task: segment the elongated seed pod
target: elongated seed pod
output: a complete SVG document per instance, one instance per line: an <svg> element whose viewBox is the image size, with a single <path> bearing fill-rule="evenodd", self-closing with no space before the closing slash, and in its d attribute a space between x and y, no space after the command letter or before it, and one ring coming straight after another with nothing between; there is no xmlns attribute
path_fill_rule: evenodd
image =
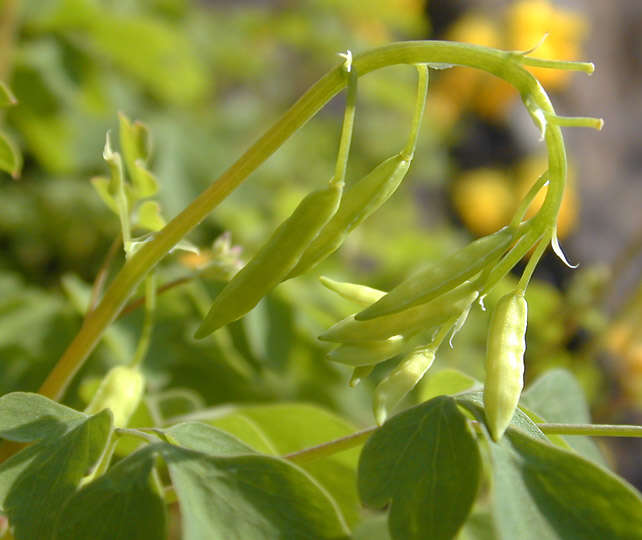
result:
<svg viewBox="0 0 642 540"><path fill-rule="evenodd" d="M523 386L525 335L527 323L527 304L522 291L513 291L499 300L491 317L487 342L486 367L486 376L483 397L487 424L492 437L496 442L500 439L510 422L518 403Z"/></svg>
<svg viewBox="0 0 642 540"><path fill-rule="evenodd" d="M273 288L281 281L295 265L308 245L337 210L342 192L342 184L333 183L327 188L310 193L300 203L291 216L282 223L257 253L227 284L215 299L211 308L195 335L197 339L205 337L221 327L240 318L248 312Z"/></svg>
<svg viewBox="0 0 642 540"><path fill-rule="evenodd" d="M90 403L84 411L88 414L95 414L105 409L111 409L113 416L113 426L122 428L126 427L131 417L136 410L142 398L145 387L145 379L142 373L136 368L125 366L116 366L106 374Z"/></svg>
<svg viewBox="0 0 642 540"><path fill-rule="evenodd" d="M427 330L437 327L464 310L477 298L478 294L471 282L467 282L431 301L399 312L365 321L357 321L353 315L337 323L318 337L322 340L343 343L361 343L369 341L381 341L395 335L409 336L421 330Z"/></svg>
<svg viewBox="0 0 642 540"><path fill-rule="evenodd" d="M389 413L401 400L405 395L413 389L433 363L435 356L435 348L428 346L423 346L415 349L407 355L393 371L378 384L375 390L373 407L376 421L379 425L384 423Z"/></svg>
<svg viewBox="0 0 642 540"><path fill-rule="evenodd" d="M355 318L363 321L398 312L411 307L428 302L480 272L489 262L498 257L509 247L514 235L514 230L506 227L496 232L477 240L447 257L440 262L426 267L416 272L393 289L376 303L357 314Z"/></svg>
<svg viewBox="0 0 642 540"><path fill-rule="evenodd" d="M338 294L344 298L365 306L370 305L383 297L386 293L382 291L363 285L346 282L341 282L333 280L324 276L320 276L321 283L327 288Z"/></svg>
<svg viewBox="0 0 642 540"><path fill-rule="evenodd" d="M406 340L401 336L394 336L382 341L370 341L358 344L343 344L328 353L328 359L335 362L355 367L359 367L371 365L375 365L399 354L403 351L407 344Z"/></svg>
<svg viewBox="0 0 642 540"><path fill-rule="evenodd" d="M326 258L340 247L348 234L358 225L383 204L395 191L407 173L412 158L398 154L381 163L367 175L347 189L336 214L308 247L297 264L288 275L286 279L292 278L308 270Z"/></svg>

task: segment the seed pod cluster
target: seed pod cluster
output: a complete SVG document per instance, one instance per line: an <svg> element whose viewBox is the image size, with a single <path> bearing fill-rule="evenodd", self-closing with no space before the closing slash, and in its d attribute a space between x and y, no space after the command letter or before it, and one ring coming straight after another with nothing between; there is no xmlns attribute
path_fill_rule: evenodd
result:
<svg viewBox="0 0 642 540"><path fill-rule="evenodd" d="M524 363L523 359L526 346L525 335L527 324L527 304L522 291L513 291L499 300L492 314L488 332L486 362L486 376L483 396L487 425L493 440L498 441L502 436L511 421L519 400L523 386Z"/></svg>
<svg viewBox="0 0 642 540"><path fill-rule="evenodd" d="M496 232L475 241L436 264L430 265L416 272L396 287L370 307L357 314L355 318L363 321L394 313L417 305L424 304L457 286L478 273L504 252L514 238L515 231L506 227Z"/></svg>

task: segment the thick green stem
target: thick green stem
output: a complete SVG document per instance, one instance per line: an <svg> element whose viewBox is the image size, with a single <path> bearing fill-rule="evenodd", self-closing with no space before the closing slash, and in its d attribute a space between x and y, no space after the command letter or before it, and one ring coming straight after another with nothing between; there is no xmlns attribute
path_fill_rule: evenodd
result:
<svg viewBox="0 0 642 540"><path fill-rule="evenodd" d="M59 400L72 378L93 350L106 328L116 317L136 287L151 269L186 235L296 131L318 112L331 98L344 88L346 81L343 65L339 65L316 83L244 154L209 187L153 238L132 256L111 283L99 305L88 316L74 339L40 388L40 394ZM515 60L513 53L466 44L438 41L419 41L398 43L372 50L356 57L352 64L360 77L384 67L400 64L434 63L466 66L481 69L502 78L517 88L524 101L528 99L529 109L555 115L548 97L536 79ZM548 125L545 138L549 156L550 184L546 199L538 216L542 230L556 218L564 189L566 170L566 159L561 131L557 125Z"/></svg>

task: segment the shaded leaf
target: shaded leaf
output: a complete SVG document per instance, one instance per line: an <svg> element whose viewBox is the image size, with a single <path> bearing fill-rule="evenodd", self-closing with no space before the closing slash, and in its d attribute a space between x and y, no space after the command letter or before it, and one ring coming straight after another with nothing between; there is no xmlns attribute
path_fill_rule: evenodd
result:
<svg viewBox="0 0 642 540"><path fill-rule="evenodd" d="M258 450L262 450L278 456L295 452L318 444L354 433L357 429L344 419L318 406L300 403L289 403L242 407L238 408L232 416L245 418L246 423L236 425L241 431L231 432L248 444L259 442L259 446L253 446ZM316 479L336 500L349 524L355 523L359 516L360 508L356 485L356 474L359 450L353 449L324 458L298 464ZM213 422L225 430L225 427L216 422L229 420L229 416ZM248 431L247 421L257 430Z"/></svg>
<svg viewBox="0 0 642 540"><path fill-rule="evenodd" d="M254 540L314 540L348 538L348 531L334 503L312 478L299 468L285 461L266 456L250 455L231 457L215 457L182 448L166 445L163 451L180 504L183 526L183 539L189 540L233 539Z"/></svg>
<svg viewBox="0 0 642 540"><path fill-rule="evenodd" d="M86 415L49 399L39 394L22 392L13 392L0 397L0 437L13 441L24 442L31 442L59 435L63 433L85 419Z"/></svg>
<svg viewBox="0 0 642 540"><path fill-rule="evenodd" d="M563 423L575 423L582 424L591 422L588 406L582 390L574 376L570 372L560 369L554 369L546 372L532 383L523 394L520 401L548 422ZM597 446L589 437L579 436L561 436L571 447L581 455L604 466L605 462Z"/></svg>
<svg viewBox="0 0 642 540"><path fill-rule="evenodd" d="M517 409L514 414L511 420L510 426L521 430L525 433L534 438L544 441L549 441L546 436L528 416L527 414L519 409ZM482 392L472 392L457 397L457 403L471 412L480 423L485 424L485 418L483 404Z"/></svg>
<svg viewBox="0 0 642 540"><path fill-rule="evenodd" d="M517 430L510 428L499 444L489 441L493 472L493 512L500 539L540 540L544 538L552 540L601 540L605 539L632 540L642 540L642 501L638 492L631 486L606 470L577 455L533 438Z"/></svg>
<svg viewBox="0 0 642 540"><path fill-rule="evenodd" d="M108 440L111 428L111 415L107 410L81 421L74 420L68 424L69 429L63 434L53 434L48 438L19 452L0 465L0 505L7 514L14 528L16 540L48 540L54 538L55 531L53 526L62 510L65 503L74 492L81 480L90 470L102 454Z"/></svg>
<svg viewBox="0 0 642 540"><path fill-rule="evenodd" d="M441 396L393 417L374 433L363 449L359 465L359 492L365 504L380 508L390 502L389 529L392 538L398 540L427 539L451 539L462 526L470 512L478 490L481 468L481 458L475 437L467 419L459 410L453 398Z"/></svg>
<svg viewBox="0 0 642 540"><path fill-rule="evenodd" d="M127 457L109 469L107 473L82 488L70 498L58 520L55 538L61 540L98 540L131 539L162 540L166 538L166 526L165 503L151 483L151 474L155 459L154 446L147 447Z"/></svg>

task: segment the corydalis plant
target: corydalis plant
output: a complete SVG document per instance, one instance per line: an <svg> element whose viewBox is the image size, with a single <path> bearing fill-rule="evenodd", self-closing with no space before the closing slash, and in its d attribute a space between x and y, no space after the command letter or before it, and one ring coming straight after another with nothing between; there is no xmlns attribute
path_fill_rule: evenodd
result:
<svg viewBox="0 0 642 540"><path fill-rule="evenodd" d="M557 115L544 89L526 68L530 66L590 72L594 69L591 63L553 61L534 58L523 52L504 51L467 44L439 41L418 41L392 44L355 56L350 65L359 77L387 66L399 64L422 64L440 69L456 65L480 69L502 78L517 89L529 113L540 128L548 153L548 189L544 203L535 217L529 221L526 230L517 243L488 274L485 281L485 289L498 282L535 244L547 244L555 239L555 222L565 187L567 162L561 125L589 125L600 128L602 121L583 118L564 118ZM208 188L133 255L112 282L99 305L86 319L81 329L41 387L40 393L58 399L74 375L83 364L107 327L116 317L144 276L232 191L347 84L345 63L341 63L318 81L244 154Z"/></svg>

